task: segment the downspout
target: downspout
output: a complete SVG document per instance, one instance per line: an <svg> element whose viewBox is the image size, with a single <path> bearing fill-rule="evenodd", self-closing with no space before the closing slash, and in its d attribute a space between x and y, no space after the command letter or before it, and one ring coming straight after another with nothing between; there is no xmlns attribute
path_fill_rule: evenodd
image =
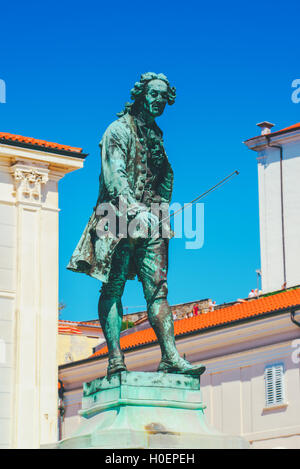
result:
<svg viewBox="0 0 300 469"><path fill-rule="evenodd" d="M285 234L284 215L284 211L283 190L283 150L282 146L278 145L271 145L270 140L271 136L269 135L265 135L267 140L267 143L268 147L276 148L280 150L280 180L281 202L281 218L282 240L283 262L283 280L284 280L283 284L286 285L286 259L285 238Z"/></svg>
<svg viewBox="0 0 300 469"><path fill-rule="evenodd" d="M296 312L293 308L291 311L291 321L296 325L299 327L300 327L300 322L295 319L295 314Z"/></svg>
<svg viewBox="0 0 300 469"><path fill-rule="evenodd" d="M58 425L58 437L60 441L62 438L62 428L64 417L65 412L64 397L64 386L62 381L60 380L58 380L59 385L58 392L58 406L59 416Z"/></svg>

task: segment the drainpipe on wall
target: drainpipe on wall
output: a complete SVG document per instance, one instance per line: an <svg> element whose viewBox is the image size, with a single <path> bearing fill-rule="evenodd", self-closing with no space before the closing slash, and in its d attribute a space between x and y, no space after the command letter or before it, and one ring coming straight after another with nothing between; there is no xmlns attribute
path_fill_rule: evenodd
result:
<svg viewBox="0 0 300 469"><path fill-rule="evenodd" d="M291 310L291 321L296 325L299 327L300 327L300 322L299 322L295 319L295 315L296 311L295 310Z"/></svg>
<svg viewBox="0 0 300 469"><path fill-rule="evenodd" d="M58 439L61 440L62 438L62 428L64 417L65 412L64 397L64 387L63 383L60 379L58 382L59 386L58 387L58 409L59 413L58 418Z"/></svg>
<svg viewBox="0 0 300 469"><path fill-rule="evenodd" d="M276 148L280 150L280 180L281 202L281 218L282 240L283 262L283 285L287 286L286 285L286 259L285 240L285 236L284 215L284 211L283 190L283 150L282 146L278 145L272 145L270 142L270 135L265 135L267 140L267 145L272 148Z"/></svg>

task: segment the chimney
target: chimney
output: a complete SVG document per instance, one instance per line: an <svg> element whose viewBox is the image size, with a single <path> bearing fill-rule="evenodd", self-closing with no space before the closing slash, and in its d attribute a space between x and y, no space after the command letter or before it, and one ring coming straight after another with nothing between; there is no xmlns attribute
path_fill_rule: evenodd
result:
<svg viewBox="0 0 300 469"><path fill-rule="evenodd" d="M257 124L256 125L261 128L261 135L266 135L271 133L271 128L274 127L275 124L270 123L270 122L265 121Z"/></svg>

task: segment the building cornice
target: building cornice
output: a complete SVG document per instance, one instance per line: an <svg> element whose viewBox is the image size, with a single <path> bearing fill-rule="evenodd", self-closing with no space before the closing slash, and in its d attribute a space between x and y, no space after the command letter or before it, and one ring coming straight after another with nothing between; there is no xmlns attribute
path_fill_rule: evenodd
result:
<svg viewBox="0 0 300 469"><path fill-rule="evenodd" d="M61 152L59 153L38 150L34 148L25 148L11 145L7 145L0 143L0 160L7 162L11 165L19 161L34 163L39 164L47 164L50 171L59 179L66 173L82 168L84 163L84 159L73 156L68 156Z"/></svg>
<svg viewBox="0 0 300 469"><path fill-rule="evenodd" d="M266 148L270 145L274 144L281 145L293 142L300 141L300 128L299 130L285 131L284 133L276 132L265 135L260 135L256 137L247 140L243 142L248 148L254 151L260 151Z"/></svg>

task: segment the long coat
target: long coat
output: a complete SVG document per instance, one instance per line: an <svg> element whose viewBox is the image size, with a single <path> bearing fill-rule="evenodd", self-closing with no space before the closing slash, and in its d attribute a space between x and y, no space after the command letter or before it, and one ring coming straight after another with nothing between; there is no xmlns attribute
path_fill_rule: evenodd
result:
<svg viewBox="0 0 300 469"><path fill-rule="evenodd" d="M147 157L148 149L144 139L138 136L138 132L133 116L126 114L112 123L106 130L100 143L102 166L99 182L99 194L97 203L67 267L70 270L87 274L103 282L108 281L113 253L121 238L104 233L99 237L96 231L96 227L101 217L96 213L103 203L111 203L115 207L120 197L129 205L141 201L144 192L147 169ZM159 178L159 184L156 190L161 202L170 204L173 186L173 172L170 164L165 154L165 162ZM136 274L133 263L127 277L133 279ZM161 132L157 126L157 131Z"/></svg>

